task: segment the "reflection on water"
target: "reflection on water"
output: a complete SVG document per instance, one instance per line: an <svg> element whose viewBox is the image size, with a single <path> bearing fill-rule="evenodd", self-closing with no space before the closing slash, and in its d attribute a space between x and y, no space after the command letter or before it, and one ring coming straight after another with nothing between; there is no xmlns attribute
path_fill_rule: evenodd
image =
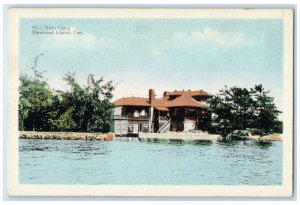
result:
<svg viewBox="0 0 300 205"><path fill-rule="evenodd" d="M152 139L154 140L149 140L144 142L144 143L151 144L160 144L176 146L190 145L199 146L209 146L213 145L213 141L207 140L201 140L189 141L185 141L176 139L172 140L158 140Z"/></svg>
<svg viewBox="0 0 300 205"><path fill-rule="evenodd" d="M198 140L194 142L194 145L201 146L210 146L214 143L212 141L206 140Z"/></svg>
<svg viewBox="0 0 300 205"><path fill-rule="evenodd" d="M260 148L264 149L268 149L272 146L272 142L257 142L257 144Z"/></svg>
<svg viewBox="0 0 300 205"><path fill-rule="evenodd" d="M242 143L245 141L219 141L218 144L222 146L229 147L237 145Z"/></svg>
<svg viewBox="0 0 300 205"><path fill-rule="evenodd" d="M282 180L282 142L260 143L248 141L242 142L221 142L215 143L208 141L185 142L176 140L174 141L154 141L149 142L129 141L114 141L110 142L92 141L50 140L34 139L20 139L19 156L19 163L20 183L25 184L141 184L155 184L220 185L240 185L245 184L256 185L281 184Z"/></svg>

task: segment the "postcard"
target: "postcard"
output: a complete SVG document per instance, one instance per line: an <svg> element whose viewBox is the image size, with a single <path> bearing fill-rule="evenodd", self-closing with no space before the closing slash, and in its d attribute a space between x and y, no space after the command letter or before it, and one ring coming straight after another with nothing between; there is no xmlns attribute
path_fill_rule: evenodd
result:
<svg viewBox="0 0 300 205"><path fill-rule="evenodd" d="M241 197L292 197L293 190L293 9L127 9L23 8L10 8L9 12L8 61L8 191L10 196L196 196L215 197L222 196Z"/></svg>

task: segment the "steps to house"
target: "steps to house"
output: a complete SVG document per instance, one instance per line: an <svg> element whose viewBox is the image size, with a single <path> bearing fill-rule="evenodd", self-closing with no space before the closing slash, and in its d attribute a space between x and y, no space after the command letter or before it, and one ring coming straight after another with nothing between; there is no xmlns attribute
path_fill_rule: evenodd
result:
<svg viewBox="0 0 300 205"><path fill-rule="evenodd" d="M163 133L169 130L170 130L171 120L171 119L167 121L157 132L159 133Z"/></svg>

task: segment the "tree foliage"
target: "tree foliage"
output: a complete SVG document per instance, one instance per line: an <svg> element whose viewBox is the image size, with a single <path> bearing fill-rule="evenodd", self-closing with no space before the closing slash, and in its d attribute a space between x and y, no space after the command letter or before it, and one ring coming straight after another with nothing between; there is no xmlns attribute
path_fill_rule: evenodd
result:
<svg viewBox="0 0 300 205"><path fill-rule="evenodd" d="M277 119L280 112L277 108L272 97L268 96L269 92L264 89L261 85L256 85L249 90L245 88L233 87L229 88L225 86L225 88L219 91L219 93L210 101L210 105L209 110L214 115L211 130L224 136L237 130L250 130L252 133L262 135L277 132L282 132L282 127L281 122Z"/></svg>
<svg viewBox="0 0 300 205"><path fill-rule="evenodd" d="M113 105L111 102L113 95L114 86L112 81L105 82L103 78L97 79L92 74L88 75L86 85L80 85L75 78L75 74L68 73L62 78L69 85L69 90L65 91L57 91L51 90L43 75L43 72L38 71L37 66L38 58L42 55L38 55L34 60L30 68L33 72L33 77L22 73L20 77L20 85L19 90L20 94L19 103L19 126L20 130L32 130L55 131L69 131L98 132L109 132L113 116Z"/></svg>
<svg viewBox="0 0 300 205"><path fill-rule="evenodd" d="M33 70L33 75L29 75L21 73L20 77L19 96L19 126L21 130L43 130L48 129L48 124L47 122L49 106L50 105L53 94L43 76L43 72L37 71L37 64L39 57L43 55L42 53L36 57L31 65L31 66L27 68Z"/></svg>
<svg viewBox="0 0 300 205"><path fill-rule="evenodd" d="M112 81L105 82L103 78L96 79L92 74L88 75L86 81L86 85L80 85L76 79L74 73L66 73L63 79L69 87L67 91L52 90L45 79L44 72L37 68L39 59L43 54L39 54L32 62L28 69L32 71L32 75L21 73L20 77L19 96L19 130L63 131L102 132L110 131L113 115L113 105L111 102L113 96L114 86ZM250 89L236 87L224 88L210 101L208 110L213 116L211 121L204 122L208 130L225 136L237 130L250 130L251 133L262 135L277 132L282 132L282 122L278 120L279 111L276 106L273 98L269 96L269 91L267 91L260 85L256 85Z"/></svg>

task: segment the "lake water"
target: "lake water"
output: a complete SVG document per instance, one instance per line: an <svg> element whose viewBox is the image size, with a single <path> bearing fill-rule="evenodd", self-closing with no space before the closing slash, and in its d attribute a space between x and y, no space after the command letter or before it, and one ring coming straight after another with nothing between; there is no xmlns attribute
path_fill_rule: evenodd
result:
<svg viewBox="0 0 300 205"><path fill-rule="evenodd" d="M273 142L269 144L262 145L255 142L217 143L206 143L200 144L190 143L186 144L170 143L156 143L133 141L114 141L108 142L92 141L20 139L19 152L19 179L21 184L100 184L145 185L242 185L246 184L253 185L273 185L282 183L282 142Z"/></svg>

